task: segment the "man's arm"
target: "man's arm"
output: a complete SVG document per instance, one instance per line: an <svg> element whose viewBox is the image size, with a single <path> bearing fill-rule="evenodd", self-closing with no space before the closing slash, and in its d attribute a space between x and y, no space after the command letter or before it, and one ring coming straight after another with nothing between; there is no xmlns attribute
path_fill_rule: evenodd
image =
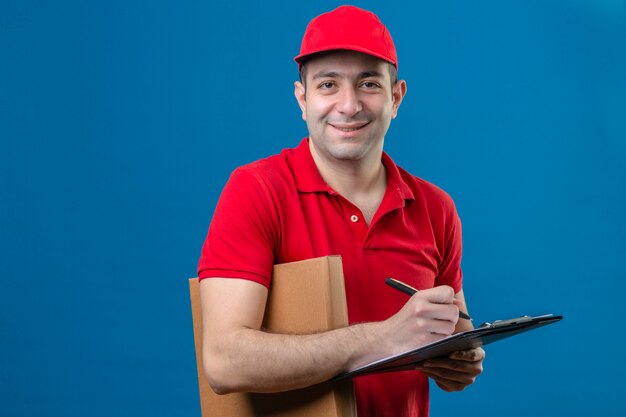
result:
<svg viewBox="0 0 626 417"><path fill-rule="evenodd" d="M303 335L272 334L261 330L261 326L268 292L264 286L248 280L225 278L209 278L201 281L201 294L203 329L203 361L207 378L214 391L220 394L239 391L258 392L277 392L309 386L329 379L337 374L386 356L408 350L440 339L453 333L458 319L458 307L453 303L454 297L452 288L444 286L422 291L413 296L397 314L382 322L360 324L317 334Z"/></svg>
<svg viewBox="0 0 626 417"><path fill-rule="evenodd" d="M446 358L441 358L428 360L416 368L436 381L438 386L446 392L461 391L474 382L476 378L483 370L482 364L486 354L482 348L469 349L471 350L455 352L451 354ZM454 297L454 302L462 312L468 313L463 292L461 289ZM456 326L455 333L470 330L474 328L470 320L459 320Z"/></svg>

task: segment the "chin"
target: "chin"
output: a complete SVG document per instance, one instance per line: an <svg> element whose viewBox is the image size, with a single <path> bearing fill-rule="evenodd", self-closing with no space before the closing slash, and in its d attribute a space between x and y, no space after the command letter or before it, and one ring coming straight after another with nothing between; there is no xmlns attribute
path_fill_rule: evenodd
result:
<svg viewBox="0 0 626 417"><path fill-rule="evenodd" d="M330 154L335 158L341 160L357 160L362 159L366 152L362 146L341 146L330 150Z"/></svg>

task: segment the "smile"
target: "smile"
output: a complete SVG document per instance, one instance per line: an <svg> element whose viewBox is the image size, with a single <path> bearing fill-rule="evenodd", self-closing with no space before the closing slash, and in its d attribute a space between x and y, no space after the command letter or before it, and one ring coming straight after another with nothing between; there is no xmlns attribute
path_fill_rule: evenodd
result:
<svg viewBox="0 0 626 417"><path fill-rule="evenodd" d="M352 132L357 131L361 129L369 124L369 122L365 122L367 123L351 124L337 124L329 123L332 127L340 131L345 132Z"/></svg>

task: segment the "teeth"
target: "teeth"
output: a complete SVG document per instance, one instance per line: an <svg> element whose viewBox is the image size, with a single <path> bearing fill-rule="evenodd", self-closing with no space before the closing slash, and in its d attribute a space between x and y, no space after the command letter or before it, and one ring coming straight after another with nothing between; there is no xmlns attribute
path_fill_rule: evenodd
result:
<svg viewBox="0 0 626 417"><path fill-rule="evenodd" d="M360 129L364 126L354 127L356 128L350 128L334 126L337 129L341 131L348 132L349 132L355 131Z"/></svg>

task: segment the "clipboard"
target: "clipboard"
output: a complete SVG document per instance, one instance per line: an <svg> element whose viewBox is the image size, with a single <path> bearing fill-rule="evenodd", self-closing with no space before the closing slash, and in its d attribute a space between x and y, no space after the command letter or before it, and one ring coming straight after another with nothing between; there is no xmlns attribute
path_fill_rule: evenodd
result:
<svg viewBox="0 0 626 417"><path fill-rule="evenodd" d="M332 379L337 380L381 372L390 372L414 369L415 365L426 360L447 355L453 352L480 347L503 339L560 321L564 317L560 315L549 314L540 316L524 316L508 320L499 320L492 323L488 322L481 325L475 329L455 334L433 343L412 350L375 361L345 373L340 374Z"/></svg>

